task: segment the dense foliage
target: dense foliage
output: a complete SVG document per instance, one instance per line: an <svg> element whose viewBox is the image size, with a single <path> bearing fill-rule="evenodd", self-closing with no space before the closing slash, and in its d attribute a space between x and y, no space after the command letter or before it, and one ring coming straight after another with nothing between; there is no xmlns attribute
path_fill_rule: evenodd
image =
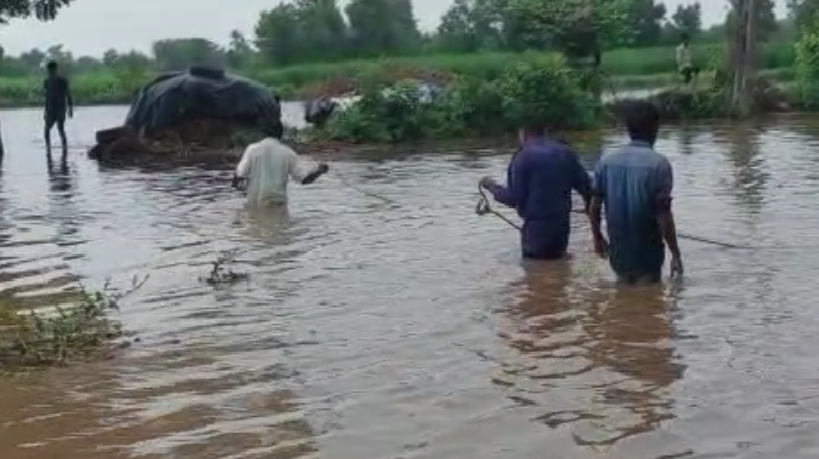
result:
<svg viewBox="0 0 819 459"><path fill-rule="evenodd" d="M4 23L13 18L25 18L33 16L40 20L45 21L54 19L60 9L70 4L74 0L4 0L0 2L0 22Z"/></svg>
<svg viewBox="0 0 819 459"><path fill-rule="evenodd" d="M815 109L819 108L819 26L819 15L814 21L815 25L804 29L796 45L797 54L796 63L796 81L800 104L805 108L811 109Z"/></svg>
<svg viewBox="0 0 819 459"><path fill-rule="evenodd" d="M493 79L466 77L458 78L429 100L418 89L417 82L406 81L391 87L375 83L367 87L359 101L333 118L322 134L332 140L351 142L391 142L424 140L471 136L494 136L511 132L525 124L536 123L555 128L572 130L594 127L600 119L601 105L599 100L580 86L579 71L570 68L561 57L539 57L510 67L498 77Z"/></svg>

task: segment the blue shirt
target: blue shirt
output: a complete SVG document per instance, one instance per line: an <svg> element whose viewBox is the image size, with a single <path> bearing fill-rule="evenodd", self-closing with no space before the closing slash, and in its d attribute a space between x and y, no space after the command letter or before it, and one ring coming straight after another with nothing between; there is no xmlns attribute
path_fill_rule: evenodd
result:
<svg viewBox="0 0 819 459"><path fill-rule="evenodd" d="M515 209L524 222L521 231L523 255L530 258L559 258L565 255L569 240L570 230L570 215L572 208L571 191L574 189L586 199L590 198L592 189L590 177L569 145L555 140L541 138L527 141L513 158L507 172L507 186L494 188L493 193L495 201Z"/></svg>
<svg viewBox="0 0 819 459"><path fill-rule="evenodd" d="M673 172L669 161L648 143L636 141L604 155L598 163L595 173L595 192L603 199L610 247L609 257L612 268L620 275L654 275L661 272L665 257L664 243L657 218L659 210L670 200L673 187Z"/></svg>

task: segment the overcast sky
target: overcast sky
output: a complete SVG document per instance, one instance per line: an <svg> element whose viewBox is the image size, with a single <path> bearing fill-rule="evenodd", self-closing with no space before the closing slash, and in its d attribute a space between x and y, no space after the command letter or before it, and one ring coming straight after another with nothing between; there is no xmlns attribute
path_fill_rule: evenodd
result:
<svg viewBox="0 0 819 459"><path fill-rule="evenodd" d="M276 0L77 0L74 4L62 11L54 22L40 23L34 20L16 21L6 26L0 26L0 45L10 54L17 54L35 48L43 49L55 44L62 44L76 55L100 55L108 49L149 51L152 42L162 38L204 37L219 43L226 43L229 34L234 28L251 35L260 11L281 3ZM450 0L413 0L416 15L422 28L433 29L451 2ZM704 23L711 24L723 20L727 7L728 0L702 0ZM665 0L671 10L692 0ZM776 0L778 4L784 4L784 0Z"/></svg>

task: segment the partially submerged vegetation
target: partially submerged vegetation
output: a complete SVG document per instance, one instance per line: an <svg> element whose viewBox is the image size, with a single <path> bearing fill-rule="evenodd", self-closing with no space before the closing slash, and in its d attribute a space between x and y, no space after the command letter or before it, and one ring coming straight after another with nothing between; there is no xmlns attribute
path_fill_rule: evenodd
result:
<svg viewBox="0 0 819 459"><path fill-rule="evenodd" d="M427 101L414 83L407 81L391 87L389 92L384 91L386 85L377 83L365 89L360 100L332 117L326 127L312 132L312 138L355 143L388 143L472 136L485 137L502 135L528 121L538 119L548 123L560 123L565 130L593 128L602 112L599 99L580 85L576 73L567 67L564 60L558 57L541 57L512 67L495 79L462 77L455 79L439 93Z"/></svg>
<svg viewBox="0 0 819 459"><path fill-rule="evenodd" d="M585 130L597 128L614 123L622 106L630 100L620 98L607 84L605 76L596 71L570 68L564 58L542 57L512 66L495 78L455 78L431 100L424 100L424 94L418 91L418 81L407 80L395 85L376 83L364 88L361 99L348 108L333 115L323 128L310 128L306 137L317 142L331 141L356 144L412 142L459 138L481 138L502 136L513 132L525 123L537 120L565 131ZM724 73L711 69L701 74L698 83L692 86L679 85L648 97L659 106L666 120L690 120L731 116L729 100L730 89ZM786 111L794 105L793 98L774 82L760 76L755 82L755 102L758 112ZM606 103L599 96L602 92L612 96Z"/></svg>
<svg viewBox="0 0 819 459"><path fill-rule="evenodd" d="M142 286L147 278L140 279L134 278L131 288L126 291L118 291L111 288L108 282L101 291L91 291L80 288L69 302L51 307L25 310L18 308L12 298L0 298L0 371L15 371L28 368L61 365L74 361L103 358L109 355L118 345L117 341L125 336L121 323L111 317L111 313L118 311L121 299Z"/></svg>

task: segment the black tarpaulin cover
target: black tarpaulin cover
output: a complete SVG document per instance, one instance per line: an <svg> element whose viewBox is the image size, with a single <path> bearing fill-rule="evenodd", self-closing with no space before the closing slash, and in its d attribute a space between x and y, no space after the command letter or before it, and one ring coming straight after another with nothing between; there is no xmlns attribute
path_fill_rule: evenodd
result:
<svg viewBox="0 0 819 459"><path fill-rule="evenodd" d="M188 71L161 74L141 89L131 107L126 119L125 124L138 130L144 129L148 133L173 127L186 120L207 118L225 120L247 125L268 125L281 124L281 110L280 99L263 85L255 81L218 70L192 68Z"/></svg>

